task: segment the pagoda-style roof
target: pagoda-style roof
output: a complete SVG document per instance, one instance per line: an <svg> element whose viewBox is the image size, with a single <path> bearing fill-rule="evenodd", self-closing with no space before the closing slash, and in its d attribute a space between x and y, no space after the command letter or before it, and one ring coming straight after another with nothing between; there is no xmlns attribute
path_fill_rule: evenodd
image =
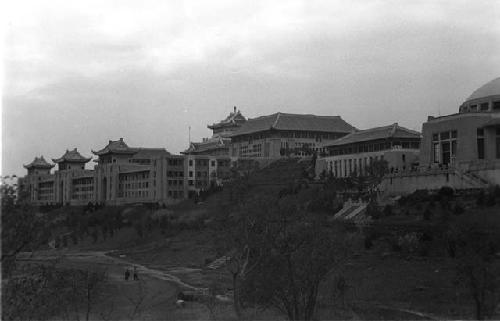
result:
<svg viewBox="0 0 500 321"><path fill-rule="evenodd" d="M223 120L217 123L215 123L211 125L207 125L208 128L213 130L213 129L225 127L231 127L236 126L246 121L246 118L242 115L240 110L237 110L234 106L234 110Z"/></svg>
<svg viewBox="0 0 500 321"><path fill-rule="evenodd" d="M65 154L59 158L57 159L52 159L53 162L58 163L64 162L81 163L85 163L89 162L92 158L87 158L82 156L77 150L75 147L72 151L66 150Z"/></svg>
<svg viewBox="0 0 500 321"><path fill-rule="evenodd" d="M371 128L371 129L355 131L330 143L326 146L339 146L349 144L376 140L393 138L402 139L421 139L421 133L400 126L396 123L393 124L386 126Z"/></svg>
<svg viewBox="0 0 500 321"><path fill-rule="evenodd" d="M224 138L220 136L215 136L207 139L202 142L191 142L189 148L182 152L182 154L195 154L204 153L213 150L227 147L230 141L230 138Z"/></svg>
<svg viewBox="0 0 500 321"><path fill-rule="evenodd" d="M114 141L110 140L107 146L102 149L98 151L92 151L93 154L100 156L108 154L120 154L133 155L138 158L143 157L147 158L148 157L153 157L165 155L171 155L166 149L162 148L142 148L130 147L124 142L123 138L118 139L120 140Z"/></svg>
<svg viewBox="0 0 500 321"><path fill-rule="evenodd" d="M270 130L304 131L334 133L348 133L356 129L339 116L320 116L308 114L292 114L279 112L271 115L258 117L253 119L249 119L238 128L235 132L231 134L231 137L250 134Z"/></svg>
<svg viewBox="0 0 500 321"><path fill-rule="evenodd" d="M96 151L92 150L92 153L96 155L101 156L107 154L133 154L137 153L137 149L130 148L123 140L123 138L118 139L120 140L115 141L109 140L109 143L102 149L98 151Z"/></svg>
<svg viewBox="0 0 500 321"><path fill-rule="evenodd" d="M26 165L22 165L27 169L35 168L46 169L50 169L54 167L56 165L50 164L45 160L43 156L39 156L41 157L35 157L35 159L30 163Z"/></svg>

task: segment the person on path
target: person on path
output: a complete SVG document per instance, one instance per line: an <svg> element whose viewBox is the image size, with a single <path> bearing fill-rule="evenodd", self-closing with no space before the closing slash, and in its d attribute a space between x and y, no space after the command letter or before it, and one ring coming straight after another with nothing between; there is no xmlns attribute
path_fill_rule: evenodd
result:
<svg viewBox="0 0 500 321"><path fill-rule="evenodd" d="M138 275L137 267L134 267L134 271L133 276L134 280L139 280Z"/></svg>

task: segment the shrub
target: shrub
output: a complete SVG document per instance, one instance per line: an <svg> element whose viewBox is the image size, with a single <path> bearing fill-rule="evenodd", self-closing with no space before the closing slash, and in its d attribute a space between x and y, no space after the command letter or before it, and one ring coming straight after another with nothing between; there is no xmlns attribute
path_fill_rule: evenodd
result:
<svg viewBox="0 0 500 321"><path fill-rule="evenodd" d="M454 192L453 188L452 188L448 186L443 186L438 192L438 194L442 200L443 196L444 197L452 198L454 196Z"/></svg>
<svg viewBox="0 0 500 321"><path fill-rule="evenodd" d="M423 219L427 221L429 221L431 218L433 214L430 208L431 207L427 207L423 213Z"/></svg>
<svg viewBox="0 0 500 321"><path fill-rule="evenodd" d="M457 215L463 214L465 210L464 207L461 203L457 202L454 207L453 212L456 216Z"/></svg>
<svg viewBox="0 0 500 321"><path fill-rule="evenodd" d="M485 205L489 207L491 207L495 205L496 203L496 201L494 193L490 192L486 197L485 201Z"/></svg>
<svg viewBox="0 0 500 321"><path fill-rule="evenodd" d="M392 216L393 214L392 206L390 205L386 205L383 210L383 212L384 216L389 217L387 216Z"/></svg>
<svg viewBox="0 0 500 321"><path fill-rule="evenodd" d="M476 204L479 206L484 206L485 202L485 194L484 190L482 190L478 193L476 201Z"/></svg>

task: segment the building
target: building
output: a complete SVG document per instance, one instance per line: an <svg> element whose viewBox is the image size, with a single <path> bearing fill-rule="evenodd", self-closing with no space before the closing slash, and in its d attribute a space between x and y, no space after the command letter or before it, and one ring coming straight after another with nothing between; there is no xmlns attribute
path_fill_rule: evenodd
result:
<svg viewBox="0 0 500 321"><path fill-rule="evenodd" d="M94 171L85 169L85 164L89 162L92 159L84 157L75 148L71 151L67 150L59 159L52 159L52 161L58 165L58 169L53 175L55 180L54 191L54 202L56 203L68 205L84 205L94 201Z"/></svg>
<svg viewBox="0 0 500 321"><path fill-rule="evenodd" d="M229 156L229 147L231 139L229 136L243 124L247 120L235 106L234 109L223 121L206 126L213 131L212 137L203 139L202 142L190 142L190 147L181 154L189 155L201 155L224 156Z"/></svg>
<svg viewBox="0 0 500 321"><path fill-rule="evenodd" d="M418 170L410 173L399 173L388 175L381 188L390 194L410 193L418 189L437 189L443 186L448 186L459 189L472 188L483 188L500 183L500 78L496 78L477 89L459 106L458 113L437 117L428 116L428 121L423 124L422 129L423 135L419 159L420 166Z"/></svg>
<svg viewBox="0 0 500 321"><path fill-rule="evenodd" d="M274 159L291 155L294 156L305 156L310 155L314 152L320 153L324 151L323 147L325 143L331 142L353 131L355 128L346 122L339 116L319 116L313 115L280 113L258 117L253 119L249 119L231 134L231 158L243 159L247 158L259 160Z"/></svg>
<svg viewBox="0 0 500 321"><path fill-rule="evenodd" d="M183 160L177 156L173 156L163 148L143 148L129 147L121 137L117 142L110 140L106 146L98 151L91 151L98 157L95 169L95 201L99 203L115 205L134 203L156 203L165 204L177 199L183 199L185 194L184 184L169 185L168 182L184 181L184 176L178 174L183 165Z"/></svg>
<svg viewBox="0 0 500 321"><path fill-rule="evenodd" d="M430 166L457 166L465 170L473 170L478 167L495 167L500 160L500 77L489 82L473 92L459 108L459 113L438 117L429 116L427 122L423 124L422 130L424 135L422 147L421 163Z"/></svg>
<svg viewBox="0 0 500 321"><path fill-rule="evenodd" d="M421 137L420 133L401 127L396 123L391 125L356 131L324 145L327 156L319 158L316 163L316 174L319 175L323 172L328 173L336 177L362 176L367 174L367 170L375 160L386 160L390 171L395 172L408 170L417 164Z"/></svg>
<svg viewBox="0 0 500 321"><path fill-rule="evenodd" d="M27 169L27 175L19 180L20 189L28 193L29 201L33 204L53 203L54 201L55 180L53 176L50 172L55 165L47 163L43 156L36 157L32 162L22 166Z"/></svg>
<svg viewBox="0 0 500 321"><path fill-rule="evenodd" d="M186 177L186 186L188 193L188 197L190 198L202 191L208 190L211 187L221 185L230 178L231 172L231 161L229 157L225 156L201 155L185 155L186 171L185 169Z"/></svg>

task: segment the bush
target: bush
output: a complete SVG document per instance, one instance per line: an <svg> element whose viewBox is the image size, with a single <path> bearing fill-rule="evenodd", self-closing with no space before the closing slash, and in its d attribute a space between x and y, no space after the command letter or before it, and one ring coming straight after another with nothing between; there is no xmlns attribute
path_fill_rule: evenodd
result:
<svg viewBox="0 0 500 321"><path fill-rule="evenodd" d="M423 219L427 221L429 221L431 218L433 214L430 208L431 207L427 207L423 213Z"/></svg>
<svg viewBox="0 0 500 321"><path fill-rule="evenodd" d="M383 210L383 212L384 216L389 217L387 216L392 216L393 214L392 206L390 205L386 205Z"/></svg>
<svg viewBox="0 0 500 321"><path fill-rule="evenodd" d="M438 194L442 200L443 196L444 197L452 198L454 196L454 192L453 188L447 186L443 186L438 192Z"/></svg>
<svg viewBox="0 0 500 321"><path fill-rule="evenodd" d="M453 209L453 213L456 215L459 215L464 213L465 211L464 207L461 203L457 202L454 207Z"/></svg>
<svg viewBox="0 0 500 321"><path fill-rule="evenodd" d="M479 206L484 206L485 202L485 194L484 190L481 190L477 196L476 203Z"/></svg>
<svg viewBox="0 0 500 321"><path fill-rule="evenodd" d="M367 215L376 220L377 219L381 218L382 214L378 206L373 202L372 202L368 204L366 211Z"/></svg>
<svg viewBox="0 0 500 321"><path fill-rule="evenodd" d="M487 197L486 195L485 204L486 206L491 207L495 205L496 203L496 201L494 193L490 192L492 193L488 193Z"/></svg>

